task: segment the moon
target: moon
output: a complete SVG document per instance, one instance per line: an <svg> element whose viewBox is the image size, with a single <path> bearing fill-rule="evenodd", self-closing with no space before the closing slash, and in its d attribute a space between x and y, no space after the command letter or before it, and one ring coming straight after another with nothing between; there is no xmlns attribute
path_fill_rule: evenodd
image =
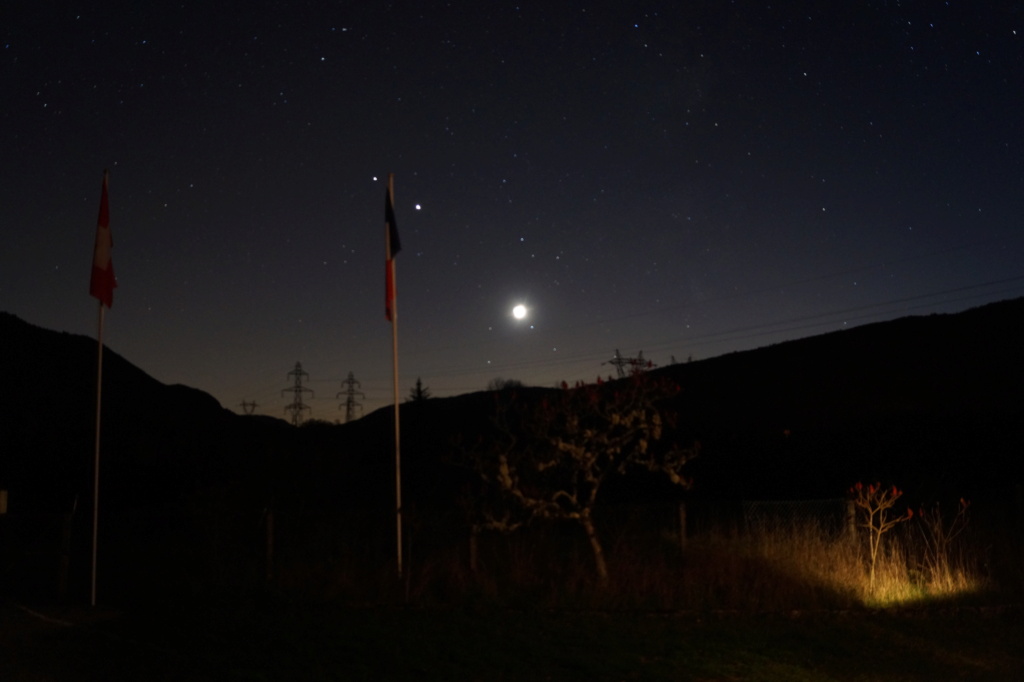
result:
<svg viewBox="0 0 1024 682"><path fill-rule="evenodd" d="M525 305L521 304L517 304L512 310L512 314L515 319L520 320L524 319L527 315L528 311Z"/></svg>

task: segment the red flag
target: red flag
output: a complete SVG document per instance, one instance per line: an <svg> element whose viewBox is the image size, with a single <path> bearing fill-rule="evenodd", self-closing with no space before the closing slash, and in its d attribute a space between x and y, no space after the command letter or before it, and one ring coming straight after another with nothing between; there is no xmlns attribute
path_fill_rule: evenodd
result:
<svg viewBox="0 0 1024 682"><path fill-rule="evenodd" d="M386 223L386 301L385 312L387 320L392 321L394 314L396 298L394 264L394 259L401 247L395 219L391 186L390 181L386 191L385 217Z"/></svg>
<svg viewBox="0 0 1024 682"><path fill-rule="evenodd" d="M90 285L90 295L96 298L109 309L112 305L113 297L113 291L117 284L111 259L111 253L112 241L109 223L108 182L109 173L104 171L100 208L98 218Z"/></svg>

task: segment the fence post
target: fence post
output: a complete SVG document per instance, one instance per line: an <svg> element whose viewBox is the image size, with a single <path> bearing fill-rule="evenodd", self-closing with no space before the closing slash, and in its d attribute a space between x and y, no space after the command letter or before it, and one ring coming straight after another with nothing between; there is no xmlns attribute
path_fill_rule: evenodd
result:
<svg viewBox="0 0 1024 682"><path fill-rule="evenodd" d="M69 569L72 544L72 534L75 514L77 509L78 496L76 495L70 511L63 516L61 530L59 564L57 586L57 590L58 596L62 599L66 597L68 589Z"/></svg>
<svg viewBox="0 0 1024 682"><path fill-rule="evenodd" d="M679 544L681 552L685 553L687 546L687 522L686 505L684 501L679 501L677 506L678 522L678 530Z"/></svg>
<svg viewBox="0 0 1024 682"><path fill-rule="evenodd" d="M266 553L265 560L265 584L269 585L273 582L274 566L274 542L275 538L274 515L274 510L272 505L267 508L265 519L265 529L266 533L265 542Z"/></svg>
<svg viewBox="0 0 1024 682"><path fill-rule="evenodd" d="M856 539L856 509L853 500L846 500L846 521L847 531L851 539Z"/></svg>
<svg viewBox="0 0 1024 682"><path fill-rule="evenodd" d="M471 527L471 531L469 539L469 566L471 573L477 573L478 540L479 532L479 527L475 524Z"/></svg>
<svg viewBox="0 0 1024 682"><path fill-rule="evenodd" d="M1024 526L1024 485L1019 483L1015 486L1016 496L1016 514L1018 525L1017 527Z"/></svg>

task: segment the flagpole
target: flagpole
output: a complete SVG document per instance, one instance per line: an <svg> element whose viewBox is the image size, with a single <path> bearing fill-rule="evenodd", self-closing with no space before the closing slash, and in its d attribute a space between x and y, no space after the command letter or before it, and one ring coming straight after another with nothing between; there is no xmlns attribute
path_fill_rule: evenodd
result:
<svg viewBox="0 0 1024 682"><path fill-rule="evenodd" d="M101 413L102 383L104 307L111 307L113 299L113 290L117 285L110 256L111 247L108 193L109 171L104 170L100 206L97 220L96 239L94 247L89 293L99 301L97 344L98 348L96 402L94 458L92 540L90 591L90 606L95 607L96 601L99 491Z"/></svg>
<svg viewBox="0 0 1024 682"><path fill-rule="evenodd" d="M396 524L397 575L400 579L403 574L402 508L401 477L399 388L398 351L397 322L397 296L393 296L390 302L390 314L392 330L394 425ZM390 269L389 275L392 283L392 292L396 291L395 269L391 241L392 225L386 225L386 236L387 264ZM394 196L394 173L389 173L387 190L390 202L393 206Z"/></svg>
<svg viewBox="0 0 1024 682"><path fill-rule="evenodd" d="M98 522L99 502L100 439L101 413L103 348L104 304L101 300L98 305L98 349L95 430L94 460L92 533L90 605L95 608L96 602Z"/></svg>

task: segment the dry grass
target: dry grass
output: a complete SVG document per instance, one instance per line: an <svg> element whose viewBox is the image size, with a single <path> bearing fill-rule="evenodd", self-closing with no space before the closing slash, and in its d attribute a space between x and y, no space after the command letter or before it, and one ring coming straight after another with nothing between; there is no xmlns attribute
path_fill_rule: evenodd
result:
<svg viewBox="0 0 1024 682"><path fill-rule="evenodd" d="M965 543L955 545L937 561L928 561L921 545L909 533L888 537L876 560L874 581L870 574L870 563L864 537L833 536L810 524L743 536L719 537L714 534L691 541L691 568L699 568L699 576L688 576L714 597L707 600L721 608L773 610L825 608L878 607L960 598L985 591L991 583Z"/></svg>
<svg viewBox="0 0 1024 682"><path fill-rule="evenodd" d="M984 591L991 583L966 543L956 543L940 561L929 561L923 547L909 532L888 537L876 560L874 582L870 575L870 564L863 538L831 534L810 523L743 534L713 531L690 538L686 552L681 554L673 538L613 538L609 545L610 583L602 587L595 579L592 561L581 539L537 530L527 534L485 538L485 558L476 574L466 571L458 556L448 556L448 563L436 561L413 574L411 582L420 586L414 593L457 598L460 593L471 593L476 597L549 608L558 607L669 610L724 610L767 612L887 607L961 598ZM430 590L425 583L440 581L442 575L447 578L444 590Z"/></svg>

